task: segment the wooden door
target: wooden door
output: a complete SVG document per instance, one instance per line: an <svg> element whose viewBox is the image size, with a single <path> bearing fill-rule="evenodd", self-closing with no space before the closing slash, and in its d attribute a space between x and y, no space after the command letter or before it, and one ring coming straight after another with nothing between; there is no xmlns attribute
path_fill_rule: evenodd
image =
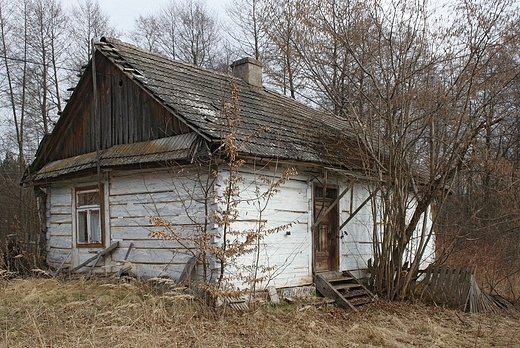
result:
<svg viewBox="0 0 520 348"><path fill-rule="evenodd" d="M318 225L314 228L313 235L313 247L314 253L313 257L314 263L314 272L333 271L338 270L339 259L338 242L339 237L338 226L338 205L336 204L321 220ZM321 213L326 211L337 198L337 189L333 188L327 187L325 194L322 186L314 186L314 221L317 221Z"/></svg>

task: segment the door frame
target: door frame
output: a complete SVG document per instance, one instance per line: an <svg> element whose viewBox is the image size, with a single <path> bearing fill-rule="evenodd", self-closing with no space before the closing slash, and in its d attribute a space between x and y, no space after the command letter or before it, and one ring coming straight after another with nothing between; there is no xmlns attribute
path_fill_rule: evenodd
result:
<svg viewBox="0 0 520 348"><path fill-rule="evenodd" d="M313 273L329 271L338 271L340 262L339 251L339 221L340 217L339 208L339 200L325 218L316 226L314 226L317 218L320 214L316 210L320 200L322 200L321 206L325 209L331 204L335 202L338 196L338 185L325 185L318 183L313 183L312 188L312 219L314 228L311 228L312 242L312 269ZM329 250L328 259L328 270L317 270L317 241L321 237L316 233L323 221L327 221L327 224L332 226L333 231L329 235L327 242ZM328 198L326 197L328 190L334 191L333 197ZM321 197L317 197L317 190L321 188L322 189L322 193ZM327 187L323 193L323 187Z"/></svg>

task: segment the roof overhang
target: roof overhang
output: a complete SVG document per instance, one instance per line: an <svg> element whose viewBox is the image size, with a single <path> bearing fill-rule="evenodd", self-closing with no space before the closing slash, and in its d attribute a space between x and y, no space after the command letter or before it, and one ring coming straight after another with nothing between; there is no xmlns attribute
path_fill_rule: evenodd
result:
<svg viewBox="0 0 520 348"><path fill-rule="evenodd" d="M92 152L68 158L57 160L49 163L35 173L26 173L23 183L32 184L37 184L43 181L49 181L63 177L68 175L75 174L97 168L99 163L99 168L106 168L122 166L151 164L152 163L162 163L170 161L179 161L183 160L192 161L201 148L203 140L195 133L188 133L180 135L143 142L129 144L115 145L108 149L97 152Z"/></svg>

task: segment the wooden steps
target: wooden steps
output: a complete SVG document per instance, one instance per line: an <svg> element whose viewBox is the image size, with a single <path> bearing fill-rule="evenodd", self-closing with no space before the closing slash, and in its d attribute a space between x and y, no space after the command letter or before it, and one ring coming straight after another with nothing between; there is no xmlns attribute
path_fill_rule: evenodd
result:
<svg viewBox="0 0 520 348"><path fill-rule="evenodd" d="M374 301L374 295L349 272L348 271L338 272L333 271L331 272L316 273L315 278L316 290L324 296L335 300L337 305L342 308L357 311L357 308L363 305Z"/></svg>

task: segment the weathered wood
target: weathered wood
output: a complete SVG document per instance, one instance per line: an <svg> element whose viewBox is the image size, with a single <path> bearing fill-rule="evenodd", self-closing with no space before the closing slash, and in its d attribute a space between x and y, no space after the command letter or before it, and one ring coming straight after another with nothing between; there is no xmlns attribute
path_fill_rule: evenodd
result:
<svg viewBox="0 0 520 348"><path fill-rule="evenodd" d="M328 213L334 209L346 193L350 190L351 190L355 183L353 180L344 190L343 190L339 196L337 196L335 200L331 203L330 204L325 211L321 211L312 226L311 229L312 230L317 227L322 220L326 217ZM326 192L325 194L326 189L324 187L324 191L323 193L324 197L322 198L325 198Z"/></svg>
<svg viewBox="0 0 520 348"><path fill-rule="evenodd" d="M459 308L473 312L495 312L500 308L500 304L489 295L483 292L475 281L475 277L476 267L469 265L462 266L440 265L435 264L429 266L425 273L425 277L420 283L419 287L423 287L421 295L439 304L455 308Z"/></svg>
<svg viewBox="0 0 520 348"><path fill-rule="evenodd" d="M377 190L376 190L363 201L353 213L340 225L339 230L340 230L350 222L372 198L377 192Z"/></svg>
<svg viewBox="0 0 520 348"><path fill-rule="evenodd" d="M99 260L99 257L103 256L109 253L113 250L117 248L119 244L119 242L114 242L108 247L100 252L94 256L85 261L71 270L74 272L89 264L91 262L95 260Z"/></svg>
<svg viewBox="0 0 520 348"><path fill-rule="evenodd" d="M189 128L158 102L152 99L150 94L130 79L128 75L100 54L95 54L91 68L84 72L85 77L77 87L62 115L69 122L58 122L55 131L64 134L69 131L77 136L51 138L49 146L41 156L43 161L48 162L61 158L73 157L79 154L97 151L101 139L101 149L117 144L144 141L188 132ZM99 121L95 119L95 114L104 115ZM95 65L98 74L92 74ZM106 130L101 137L100 129Z"/></svg>
<svg viewBox="0 0 520 348"><path fill-rule="evenodd" d="M101 258L103 256L100 254L98 254L97 258L95 260L92 264L90 268L88 276L90 277L95 267Z"/></svg>
<svg viewBox="0 0 520 348"><path fill-rule="evenodd" d="M270 299L272 303L279 304L280 302L280 300L277 292L276 287L272 286L268 286L267 288L269 296Z"/></svg>
<svg viewBox="0 0 520 348"><path fill-rule="evenodd" d="M71 250L70 249L72 245L72 239L70 235L70 230L68 236L58 235L53 235L53 238L52 238L48 241L47 246L50 248L67 249Z"/></svg>
<svg viewBox="0 0 520 348"><path fill-rule="evenodd" d="M193 255L188 261L181 274L181 275L178 280L178 283L182 283L188 281L188 283L191 279L191 276L195 267L197 263L197 258Z"/></svg>
<svg viewBox="0 0 520 348"><path fill-rule="evenodd" d="M131 243L130 244L126 252L125 256L123 260L126 261L128 258L130 252L134 245L135 244ZM116 275L118 277L120 277L123 271L124 271L124 267L121 267L118 271Z"/></svg>
<svg viewBox="0 0 520 348"><path fill-rule="evenodd" d="M70 257L71 253L69 253L69 256L65 257L60 265L53 274L53 277L56 277L63 268L64 263L66 262L69 257Z"/></svg>
<svg viewBox="0 0 520 348"><path fill-rule="evenodd" d="M464 298L464 303L467 303L470 295L470 293L472 282L472 277L473 279L475 272L476 274L476 266L472 265L473 266L468 266L468 268L462 283L461 291L460 295L463 300Z"/></svg>
<svg viewBox="0 0 520 348"><path fill-rule="evenodd" d="M338 221L338 208L335 204L331 210L327 209L335 200L337 194L337 190L330 187L322 186L315 186L313 190L314 200L314 206L313 213L314 217L319 217L323 211L329 212L320 220L319 224L314 224L316 227L312 229L313 237L313 270L317 272L336 270L339 266L339 231L337 227ZM323 190L322 194L323 198L317 197L318 190ZM328 190L333 194L332 198L326 198Z"/></svg>
<svg viewBox="0 0 520 348"><path fill-rule="evenodd" d="M364 304L373 302L375 297L351 272L345 271L340 272L325 272L316 274L317 282L315 278L317 290L319 290L318 285L319 283L322 290L324 286L330 295L335 300L339 299L335 296L338 294L343 298L338 300L340 301L340 306L347 304L351 307L355 308ZM323 293L323 295L328 296Z"/></svg>
<svg viewBox="0 0 520 348"><path fill-rule="evenodd" d="M335 300L338 307L345 309L349 309L354 311L358 310L352 305L333 287L332 288L331 284L319 273L315 275L315 284L316 288L323 296L331 298Z"/></svg>

